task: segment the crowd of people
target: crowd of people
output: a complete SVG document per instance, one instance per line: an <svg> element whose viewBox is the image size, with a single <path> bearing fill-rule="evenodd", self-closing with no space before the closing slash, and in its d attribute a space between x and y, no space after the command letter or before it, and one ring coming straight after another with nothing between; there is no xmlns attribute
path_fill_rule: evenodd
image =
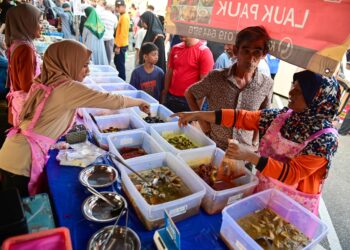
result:
<svg viewBox="0 0 350 250"><path fill-rule="evenodd" d="M227 152L228 157L245 161L248 168L256 167L260 181L259 190L274 186L284 191L310 210L316 213L321 190L331 164L331 160L338 147L337 132L331 123L339 104L339 87L335 78L327 78L309 71L295 73L290 93L290 101L287 107L281 110L271 109L271 102L273 91L273 80L278 70L279 60L269 54L270 36L263 26L248 27L239 31L234 44L216 44L191 37L167 34L164 25L164 19L154 13L151 5L143 14L133 4L129 10L123 0L117 0L112 7L104 0L83 4L84 15L80 19L80 29L75 28L70 2L54 3L50 0L44 0L42 11L30 4L20 3L11 8L5 0L3 4L6 16L4 24L5 42L0 50L0 56L8 59L8 97L9 113L8 122L13 126L0 152L0 190L12 186L18 187L23 195L35 193L39 190L47 153L51 145L70 128L77 108L84 107L116 108L138 106L148 113L149 105L141 100L96 91L88 88L81 83L89 71L88 66L90 62L99 65L110 65L112 58L120 78L126 80L126 53L131 48L136 50L135 67L131 75L130 83L136 88L147 92L178 115L180 126L196 121L203 132L215 141L216 145ZM51 45L46 51L42 62L33 45L33 40L40 37L40 23L44 17L53 24L60 23L65 40ZM165 46L168 42L172 45L168 53ZM228 143L233 137L238 143ZM54 21L59 16L60 22Z"/></svg>

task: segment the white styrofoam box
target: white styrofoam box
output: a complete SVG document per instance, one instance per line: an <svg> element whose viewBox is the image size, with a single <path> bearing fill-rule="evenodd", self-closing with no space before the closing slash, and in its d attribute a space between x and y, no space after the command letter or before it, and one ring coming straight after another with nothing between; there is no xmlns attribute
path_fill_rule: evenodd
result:
<svg viewBox="0 0 350 250"><path fill-rule="evenodd" d="M224 207L252 194L254 191L258 183L258 180L256 176L252 174L249 170L245 168L243 161L236 161L239 167L245 171L245 175L241 177L236 179L235 182L240 185L240 186L220 191L216 191L211 187L202 179L197 175L196 175L205 187L206 189L206 194L202 201L202 206L207 213L210 214L221 212ZM212 163L214 166L219 167L224 157L225 152L219 148L214 149L202 149L195 151L180 152L177 156L184 161L189 167L193 171L190 166L199 166L197 165Z"/></svg>
<svg viewBox="0 0 350 250"><path fill-rule="evenodd" d="M127 83L103 83L98 85L104 90L108 92L123 91L130 90L135 91L136 89L135 87Z"/></svg>
<svg viewBox="0 0 350 250"><path fill-rule="evenodd" d="M140 90L135 90L137 91L121 91L115 92L118 94L128 96L134 98L142 99L143 100L147 102L152 106L152 105L159 104L159 102L153 97L145 92Z"/></svg>
<svg viewBox="0 0 350 250"><path fill-rule="evenodd" d="M120 171L122 176L123 188L136 211L137 215L144 224L148 230L151 230L162 225L164 216L164 210L166 210L175 221L181 220L198 213L201 201L205 193L205 187L195 178L195 174L186 167L184 163L170 153L159 153L131 159L126 161L134 170L138 172L163 166L168 166L176 175L180 177L187 187L191 190L192 194L188 196L168 202L156 205L150 205L142 196L131 181L128 175L131 171L119 164Z"/></svg>
<svg viewBox="0 0 350 250"><path fill-rule="evenodd" d="M163 105L161 104L157 105L153 105L150 107L150 111L151 117L155 117L156 116L163 120L165 123L169 122L173 122L178 120L178 117L170 118L170 114L171 116L173 113L173 112ZM145 117L145 113L140 110L139 107L132 107L133 111L138 115L144 124L147 129L148 133L149 131L149 127L160 123L155 123L151 124L144 121L143 118Z"/></svg>
<svg viewBox="0 0 350 250"><path fill-rule="evenodd" d="M128 131L122 132L117 135L111 135L107 138L109 146L109 151L117 155L122 158L123 158L121 154L119 153L119 149L125 147L140 147L146 151L147 155L153 154L156 153L163 152L163 150L155 140L148 134L144 131L136 131L130 130L132 131Z"/></svg>
<svg viewBox="0 0 350 250"><path fill-rule="evenodd" d="M96 72L107 73L114 73L118 74L118 71L114 68L112 66L106 65L89 65L89 69L91 74Z"/></svg>
<svg viewBox="0 0 350 250"><path fill-rule="evenodd" d="M115 75L110 76L102 75L104 76L90 75L90 77L94 82L98 84L107 83L125 83L125 81L119 77Z"/></svg>
<svg viewBox="0 0 350 250"><path fill-rule="evenodd" d="M151 136L155 138L158 143L163 147L165 151L168 151L176 155L181 152L190 151L188 150L195 151L201 148L214 149L216 146L215 142L213 141L202 132L190 125L183 127L179 127L177 122L168 122L170 123L156 124L150 127L150 132ZM196 148L185 150L179 150L169 143L167 141L163 136L169 134L185 134L194 144L198 146L198 148Z"/></svg>
<svg viewBox="0 0 350 250"><path fill-rule="evenodd" d="M122 109L116 109L116 110L97 108L82 108L81 111L84 123L89 130L92 131L92 120L89 114L91 113L94 117L104 116L108 116L113 115L127 113L132 113L134 112L130 109L132 108Z"/></svg>
<svg viewBox="0 0 350 250"><path fill-rule="evenodd" d="M232 205L226 207L222 212L223 216L220 234L226 244L232 249L263 250L238 224L237 221L241 218L258 210L269 208L304 233L312 241L304 249L312 249L327 235L328 229L327 225L323 222L315 215L295 201L283 193L275 189L269 189L245 198Z"/></svg>
<svg viewBox="0 0 350 250"><path fill-rule="evenodd" d="M86 85L92 84L96 84L96 83L90 76L86 76L83 80L83 83L88 84Z"/></svg>
<svg viewBox="0 0 350 250"><path fill-rule="evenodd" d="M103 116L95 117L97 123L99 127L99 128L104 129L111 127L117 127L121 129L126 128L131 128L127 130L144 130L144 132L146 128L143 125L139 118L137 117L133 114L132 115L123 113L124 114L119 114L107 116ZM106 149L108 149L108 143L107 139L108 135L111 135L123 132L124 130L116 132L108 133L103 133L99 130L97 126L92 120L88 120L88 123L90 123L90 127L92 127L92 131L93 135L101 148Z"/></svg>

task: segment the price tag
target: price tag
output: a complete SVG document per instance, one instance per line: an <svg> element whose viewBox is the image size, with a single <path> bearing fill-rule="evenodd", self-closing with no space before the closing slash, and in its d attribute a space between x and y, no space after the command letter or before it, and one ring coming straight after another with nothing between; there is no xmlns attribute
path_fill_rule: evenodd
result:
<svg viewBox="0 0 350 250"><path fill-rule="evenodd" d="M170 210L169 211L169 215L172 217L174 217L181 214L185 213L187 210L187 205L186 205Z"/></svg>
<svg viewBox="0 0 350 250"><path fill-rule="evenodd" d="M227 204L227 205L231 204L235 201L241 199L243 195L243 193L242 193L229 197Z"/></svg>
<svg viewBox="0 0 350 250"><path fill-rule="evenodd" d="M171 216L165 211L164 213L165 227L155 231L155 233L153 238L155 243L158 250L179 250L181 249L180 240L180 234L175 224L171 218Z"/></svg>
<svg viewBox="0 0 350 250"><path fill-rule="evenodd" d="M178 250L179 248L180 250L180 234L174 222L171 218L169 214L165 211L164 215L165 217L165 228L168 233L170 237L176 246Z"/></svg>

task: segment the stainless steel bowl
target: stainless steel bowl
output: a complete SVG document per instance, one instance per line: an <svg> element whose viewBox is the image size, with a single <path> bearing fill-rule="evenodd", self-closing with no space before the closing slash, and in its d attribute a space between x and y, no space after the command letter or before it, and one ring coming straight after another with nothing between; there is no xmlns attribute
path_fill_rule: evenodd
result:
<svg viewBox="0 0 350 250"><path fill-rule="evenodd" d="M114 204L117 206L113 207L101 199L94 195L90 196L83 202L82 207L82 212L85 218L91 221L104 223L107 222L111 222L115 220L121 212L122 212L123 208L127 208L127 203L125 199L120 195L114 192L99 192Z"/></svg>
<svg viewBox="0 0 350 250"><path fill-rule="evenodd" d="M118 173L115 168L109 165L101 164L97 164L88 167L82 170L79 175L79 181L85 186L90 186L96 188L106 187L111 185L116 181L118 177Z"/></svg>
<svg viewBox="0 0 350 250"><path fill-rule="evenodd" d="M108 245L108 249L119 250L141 250L141 244L140 240L138 236L132 229L120 226L116 226L114 232L111 236L106 246ZM88 243L88 250L96 250L103 249L105 242L113 228L113 226L107 226L96 232L90 239Z"/></svg>

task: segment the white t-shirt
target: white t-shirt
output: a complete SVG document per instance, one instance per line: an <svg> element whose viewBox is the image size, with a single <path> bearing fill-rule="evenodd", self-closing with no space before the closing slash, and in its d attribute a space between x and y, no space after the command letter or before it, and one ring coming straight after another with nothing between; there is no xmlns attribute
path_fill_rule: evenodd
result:
<svg viewBox="0 0 350 250"><path fill-rule="evenodd" d="M142 45L142 42L146 34L147 30L143 28L139 29L135 35L135 49L140 49Z"/></svg>
<svg viewBox="0 0 350 250"><path fill-rule="evenodd" d="M105 32L103 37L104 41L106 41L114 39L114 36L113 36L115 28L117 27L118 20L116 16L112 12L108 10L103 9L99 11L99 15L101 20L105 26Z"/></svg>

